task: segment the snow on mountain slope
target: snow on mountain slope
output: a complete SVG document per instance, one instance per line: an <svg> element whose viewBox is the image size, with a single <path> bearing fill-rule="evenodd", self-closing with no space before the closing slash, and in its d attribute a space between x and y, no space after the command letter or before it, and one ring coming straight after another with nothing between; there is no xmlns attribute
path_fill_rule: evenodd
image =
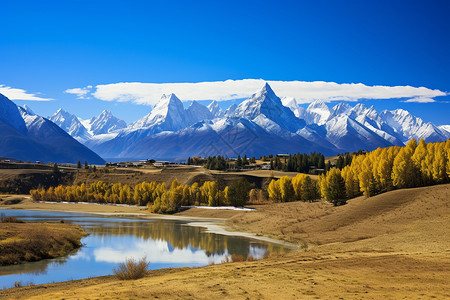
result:
<svg viewBox="0 0 450 300"><path fill-rule="evenodd" d="M89 130L93 136L94 135L105 134L110 133L116 130L126 128L127 124L122 120L118 119L117 117L113 116L111 112L107 110L103 110L99 116L91 118L89 122Z"/></svg>
<svg viewBox="0 0 450 300"><path fill-rule="evenodd" d="M266 83L262 89L240 104L238 106L235 111L235 116L249 120L253 120L261 114L276 123L282 128L289 131L294 132L305 126L305 122L295 116L295 114L288 108L283 105L280 98L274 93L270 86Z"/></svg>
<svg viewBox="0 0 450 300"><path fill-rule="evenodd" d="M386 110L380 113L380 118L393 129L400 137L404 143L412 139L420 140L422 138L427 142L433 142L445 140L448 136L446 133L434 125L430 123L425 123L421 118L411 115L408 111L401 109L397 109L392 111L388 111Z"/></svg>
<svg viewBox="0 0 450 300"><path fill-rule="evenodd" d="M342 114L347 115L348 115L350 111L352 108L349 104L345 103L339 103L333 107L330 111L330 115L328 119L330 119Z"/></svg>
<svg viewBox="0 0 450 300"><path fill-rule="evenodd" d="M372 150L381 147L385 147L393 145L390 142L385 140L375 133L363 125L346 115L340 115L326 122L325 126L326 130L326 137L329 142L337 147L337 148L349 151L349 149L368 149Z"/></svg>
<svg viewBox="0 0 450 300"><path fill-rule="evenodd" d="M196 123L200 121L213 119L215 117L214 116L211 112L206 106L202 105L196 101L193 101L189 107L185 110L186 115L185 120L186 118L186 124L190 125Z"/></svg>
<svg viewBox="0 0 450 300"><path fill-rule="evenodd" d="M289 108L294 114L297 118L304 119L305 115L305 109L302 107L300 107L295 98L286 96L286 97L281 98L282 103L284 106Z"/></svg>
<svg viewBox="0 0 450 300"><path fill-rule="evenodd" d="M445 131L449 133L450 135L450 125L441 125L437 127L442 131Z"/></svg>
<svg viewBox="0 0 450 300"><path fill-rule="evenodd" d="M324 102L320 100L316 100L310 104L306 110L305 115L305 120L307 124L316 124L321 125L325 124L328 119L330 116L330 111L328 107Z"/></svg>
<svg viewBox="0 0 450 300"><path fill-rule="evenodd" d="M164 95L150 113L125 128L116 128L118 118L112 118L110 112L104 111L99 117L88 120L78 120L92 136L84 144L104 157L175 159L183 157L202 155L221 155L234 157L238 154L252 156L256 156L277 153L291 153L317 151L331 155L341 152L349 152L363 149L368 150L395 145L402 145L412 138L425 138L427 142L445 140L450 137L449 127L437 127L430 123L425 123L420 119L402 110L378 112L372 107L368 107L361 103L353 107L346 103L339 103L331 109L322 101L316 101L310 104L306 110L300 106L294 98L290 97L279 98L267 84L239 105L233 104L224 113L217 102L213 101L206 107L195 101L185 110L183 104L174 94ZM94 128L106 128L102 131L94 132ZM90 122L95 119L99 122Z"/></svg>
<svg viewBox="0 0 450 300"><path fill-rule="evenodd" d="M49 120L35 114L27 107L19 107L7 98L0 95L0 129L0 156L11 157L26 161L28 160L33 161L54 162L75 163L79 160L100 164L104 163L103 159L74 139L57 125ZM8 116L3 116L2 112L8 112ZM11 123L11 117L17 118Z"/></svg>
<svg viewBox="0 0 450 300"><path fill-rule="evenodd" d="M160 100L150 113L139 120L133 123L128 128L132 130L136 130L151 127L159 127L159 131L172 131L179 130L187 126L185 111L182 102L177 98L175 94L170 94L168 95L163 95Z"/></svg>
<svg viewBox="0 0 450 300"><path fill-rule="evenodd" d="M237 105L233 103L231 106L230 105L226 111L225 110L224 116L226 116L230 117L234 116L235 112L237 108Z"/></svg>
<svg viewBox="0 0 450 300"><path fill-rule="evenodd" d="M134 143L127 146L122 152L118 154L118 157L151 157L156 159L169 160L179 160L183 161L189 156L201 156L222 155L228 157L236 157L240 154L246 154L250 156L260 156L269 153L295 153L299 151L309 152L314 151L320 151L324 153L334 153L334 151L329 149L318 146L311 142L297 135L284 130L285 135L281 136L272 134L254 122L246 119L233 117L235 118L217 118L213 120L199 122L181 130L176 132L163 132L146 137Z"/></svg>
<svg viewBox="0 0 450 300"><path fill-rule="evenodd" d="M224 113L219 105L217 101L213 100L207 107L208 109L214 117L221 117L225 114Z"/></svg>
<svg viewBox="0 0 450 300"><path fill-rule="evenodd" d="M49 119L76 139L81 142L83 142L91 138L92 136L75 115L69 113L60 108L60 109L53 114Z"/></svg>
<svg viewBox="0 0 450 300"><path fill-rule="evenodd" d="M26 105L24 105L20 107L19 108L20 111L24 110L28 115L35 115L35 114L31 109L31 108Z"/></svg>
<svg viewBox="0 0 450 300"><path fill-rule="evenodd" d="M385 140L389 142L393 145L401 146L403 143L394 130L387 125L382 119L376 110L372 106L368 108L368 107L361 103L348 110L346 114Z"/></svg>

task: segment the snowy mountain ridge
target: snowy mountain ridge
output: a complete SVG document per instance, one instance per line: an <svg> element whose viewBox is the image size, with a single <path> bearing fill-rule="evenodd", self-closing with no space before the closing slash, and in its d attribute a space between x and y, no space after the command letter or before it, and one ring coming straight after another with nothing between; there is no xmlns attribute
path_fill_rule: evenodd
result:
<svg viewBox="0 0 450 300"><path fill-rule="evenodd" d="M51 116L47 118L56 124L81 143L83 143L90 139L95 135L111 133L116 130L126 128L126 123L112 115L110 111L104 109L100 115L87 120L80 119L74 115L67 112L60 108Z"/></svg>
<svg viewBox="0 0 450 300"><path fill-rule="evenodd" d="M314 101L305 109L298 104L295 98L289 97L279 98L267 83L262 88L238 105L233 104L224 113L216 101L205 106L194 100L186 110L181 100L175 94L163 95L161 99L147 115L124 128L117 128L95 134L85 120L81 122L92 136L83 143L104 157L113 157L169 159L182 159L192 156L222 155L232 157L240 155L256 156L275 153L290 153L318 151L327 155L363 149L367 150L396 145L403 145L412 138L419 139L423 138L428 142L442 141L450 138L450 126L436 126L412 115L408 112L400 109L378 112L373 108L361 103L352 106L346 103L339 103L330 108L321 100ZM103 117L109 116L106 112Z"/></svg>
<svg viewBox="0 0 450 300"><path fill-rule="evenodd" d="M19 107L6 97L0 94L0 141L0 156L14 158L25 161L29 160L32 161L72 163L79 161L87 161L94 164L103 164L104 160L88 148L77 141L57 125L51 121L34 113L28 106Z"/></svg>

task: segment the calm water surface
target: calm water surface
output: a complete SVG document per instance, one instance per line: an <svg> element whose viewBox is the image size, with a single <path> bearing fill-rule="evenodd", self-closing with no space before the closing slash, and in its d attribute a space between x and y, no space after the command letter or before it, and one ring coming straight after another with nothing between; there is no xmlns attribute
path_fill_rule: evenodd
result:
<svg viewBox="0 0 450 300"><path fill-rule="evenodd" d="M15 282L20 281L24 285L66 281L113 274L112 269L127 258L138 258L146 257L150 264L150 270L172 267L194 267L205 266L212 263L219 264L228 256L235 254L243 255L246 259L249 255L256 259L262 258L266 252L284 252L288 250L280 245L247 238L228 236L205 232L205 228L186 225L187 222L171 220L145 220L134 218L121 218L79 213L71 213L19 210L0 210L0 214L4 213L7 216L14 216L27 221L48 222L56 222L63 219L68 223L75 223L83 227L89 236L82 239L83 247L64 257L57 259L51 259L11 266L0 267L0 289L13 287Z"/></svg>

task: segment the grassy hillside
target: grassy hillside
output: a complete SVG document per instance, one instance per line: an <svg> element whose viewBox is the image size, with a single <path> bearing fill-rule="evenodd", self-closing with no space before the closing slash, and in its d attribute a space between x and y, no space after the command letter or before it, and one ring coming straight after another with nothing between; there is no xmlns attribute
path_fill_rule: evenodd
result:
<svg viewBox="0 0 450 300"><path fill-rule="evenodd" d="M81 247L80 239L87 234L79 226L75 225L59 223L34 223L0 222L0 266L5 265L9 265L35 261L42 259L53 258L64 256L74 249Z"/></svg>

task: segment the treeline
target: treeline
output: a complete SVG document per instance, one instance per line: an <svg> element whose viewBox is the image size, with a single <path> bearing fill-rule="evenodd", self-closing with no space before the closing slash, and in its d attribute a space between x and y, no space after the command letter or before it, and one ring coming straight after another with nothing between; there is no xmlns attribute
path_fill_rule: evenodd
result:
<svg viewBox="0 0 450 300"><path fill-rule="evenodd" d="M289 172L309 173L310 168L328 170L331 166L329 161L327 166L325 163L325 158L323 154L315 152L310 153L312 154L299 153L285 157L281 157L272 155L259 157L261 160L270 164L272 170L277 170ZM239 169L245 166L256 163L256 157L247 158L245 154L242 158L239 154L236 160L228 159L220 155L218 156L211 156L204 159L196 158L188 158L187 163L189 165L202 165L206 168L212 170L218 170ZM344 167L344 159L346 164L351 163L351 155L347 153L338 156L338 163L340 167Z"/></svg>
<svg viewBox="0 0 450 300"><path fill-rule="evenodd" d="M279 170L289 172L309 173L311 168L318 169L326 169L324 154L313 152L311 154L299 153L282 158L276 156L276 157L271 156L267 157L263 157L263 161L266 160L270 160L271 168L273 170ZM328 170L330 167L328 165Z"/></svg>
<svg viewBox="0 0 450 300"><path fill-rule="evenodd" d="M320 198L319 188L317 182L317 181L311 179L310 176L303 174L297 174L295 177L291 178L287 176L283 176L278 180L273 179L270 183L267 189L268 194L271 199L275 202L305 201L311 202L312 201Z"/></svg>
<svg viewBox="0 0 450 300"><path fill-rule="evenodd" d="M133 189L128 185L120 183L112 184L99 181L88 186L86 184L67 186L61 186L31 190L30 193L34 201L71 202L81 202L104 203L137 205L144 206L148 206L151 211L157 213L171 213L177 211L180 206L198 205L219 206L228 205L239 206L243 206L249 201L250 184L244 179L232 182L230 186L220 189L217 182L213 181L206 181L201 185L194 183L190 186L181 184L175 179L168 188L165 183L147 182L143 182L136 185Z"/></svg>
<svg viewBox="0 0 450 300"><path fill-rule="evenodd" d="M245 154L242 158L239 154L236 160L226 159L222 156L218 156L211 156L204 159L200 159L195 157L193 158L188 157L187 164L190 165L202 165L206 168L212 170L224 170L240 168L247 165L256 163L256 157L248 158Z"/></svg>
<svg viewBox="0 0 450 300"><path fill-rule="evenodd" d="M88 186L84 184L76 186L61 186L32 190L31 195L35 201L53 201L111 203L116 204L147 205L152 212L161 213L168 213L175 212L181 206L199 205L220 206L224 205L243 206L251 199L265 199L267 195L274 202L303 201L311 201L322 198L326 199L335 205L345 204L348 199L361 195L369 197L382 192L398 188L408 188L450 182L450 140L439 143L425 143L423 139L418 143L412 139L405 147L396 146L377 149L371 152L339 155L336 166L331 168L325 173L320 175L317 181L306 175L301 173L292 178L284 176L277 180L273 179L269 184L266 190L251 189L250 184L243 178L222 189L216 181L207 181L202 184L194 183L190 186L181 184L175 179L168 187L165 183L147 182L141 182L132 188L124 183L111 184L99 181ZM288 166L290 157L292 168L309 168L312 163L322 167L323 155L316 153L310 155L298 154L287 158L286 162ZM214 157L211 161L225 159L222 157Z"/></svg>
<svg viewBox="0 0 450 300"><path fill-rule="evenodd" d="M328 172L319 176L319 184L321 196L335 204L341 204L345 203L345 199L353 198L362 194L368 197L397 188L410 188L450 182L450 141L433 143L427 144L423 139L418 143L413 139L404 147L395 146L386 148L379 148L371 152L359 155L353 157L351 164L346 166L341 170L337 168L333 168Z"/></svg>

